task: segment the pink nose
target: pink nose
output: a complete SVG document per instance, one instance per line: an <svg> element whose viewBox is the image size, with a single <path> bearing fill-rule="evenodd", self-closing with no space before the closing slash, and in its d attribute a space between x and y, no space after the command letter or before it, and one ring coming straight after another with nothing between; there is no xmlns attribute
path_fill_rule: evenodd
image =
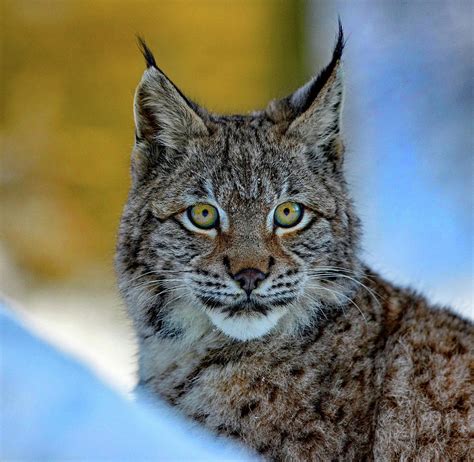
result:
<svg viewBox="0 0 474 462"><path fill-rule="evenodd" d="M238 282L243 290L249 295L254 289L258 287L259 283L265 279L266 275L261 271L257 269L253 268L249 268L247 269L243 269L233 276L234 280Z"/></svg>

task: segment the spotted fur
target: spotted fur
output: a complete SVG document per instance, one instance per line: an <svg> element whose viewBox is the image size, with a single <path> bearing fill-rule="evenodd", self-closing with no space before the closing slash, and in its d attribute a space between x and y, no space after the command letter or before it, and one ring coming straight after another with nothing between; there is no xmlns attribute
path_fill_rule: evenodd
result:
<svg viewBox="0 0 474 462"><path fill-rule="evenodd" d="M341 28L332 61L319 76L283 100L272 102L267 109L247 116L216 116L189 101L157 66L149 49L142 43L148 65L135 96L136 141L132 156L132 184L120 227L116 261L119 285L137 332L140 349L139 384L212 431L239 440L270 460L300 461L313 460L467 460L472 454L474 335L472 324L446 309L429 306L425 299L412 291L394 287L364 266L359 257L359 221L354 212L344 179L340 118L343 95L341 56L344 42ZM218 208L221 228L207 232L192 228L185 209L202 201ZM293 230L276 229L271 216L276 206L289 200L305 205L304 219ZM266 276L249 298L233 277L247 267L260 271Z"/></svg>

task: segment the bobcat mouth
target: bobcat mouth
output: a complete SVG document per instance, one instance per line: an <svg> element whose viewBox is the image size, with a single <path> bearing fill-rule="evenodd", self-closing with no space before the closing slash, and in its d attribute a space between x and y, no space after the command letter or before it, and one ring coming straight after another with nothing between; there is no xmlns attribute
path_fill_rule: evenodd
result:
<svg viewBox="0 0 474 462"><path fill-rule="evenodd" d="M265 315L273 308L271 306L256 302L251 301L247 301L236 305L227 306L222 309L222 312L228 314L229 317L242 315L249 314L257 313Z"/></svg>
<svg viewBox="0 0 474 462"><path fill-rule="evenodd" d="M259 301L250 300L246 300L242 302L230 304L226 303L207 297L206 298L198 296L202 304L208 308L214 310L218 310L225 314L229 317L250 315L257 314L265 315L275 307L281 307L287 305L293 301L293 297L275 300L269 303L263 303Z"/></svg>
<svg viewBox="0 0 474 462"><path fill-rule="evenodd" d="M231 338L242 341L246 341L258 338L265 335L276 326L280 319L287 311L286 306L290 304L294 300L295 296L275 297L266 297L256 294L252 294L251 297L243 299L239 297L226 301L219 300L216 296L208 295L196 294L197 298L202 304L212 323L222 332Z"/></svg>
<svg viewBox="0 0 474 462"><path fill-rule="evenodd" d="M204 298L205 297L198 296L198 297L202 304L209 308L214 310L218 309L229 316L247 313L255 313L266 314L271 308L270 306L260 303L252 301L246 301L238 303L232 304L224 303L220 301L208 297Z"/></svg>

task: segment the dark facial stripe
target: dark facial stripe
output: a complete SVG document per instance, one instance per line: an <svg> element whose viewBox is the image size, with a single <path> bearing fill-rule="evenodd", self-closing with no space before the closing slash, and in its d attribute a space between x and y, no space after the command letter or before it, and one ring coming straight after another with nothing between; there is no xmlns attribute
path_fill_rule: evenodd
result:
<svg viewBox="0 0 474 462"><path fill-rule="evenodd" d="M199 300L208 308L213 309L217 309L221 308L225 305L218 301L209 297L204 297L200 295L196 295Z"/></svg>

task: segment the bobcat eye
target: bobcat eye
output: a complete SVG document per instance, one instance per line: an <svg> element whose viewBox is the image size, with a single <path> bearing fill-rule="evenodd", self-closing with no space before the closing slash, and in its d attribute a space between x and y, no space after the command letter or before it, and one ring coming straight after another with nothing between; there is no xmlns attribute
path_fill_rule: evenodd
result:
<svg viewBox="0 0 474 462"><path fill-rule="evenodd" d="M219 213L215 207L209 204L199 203L193 206L192 206L187 209L187 215L192 224L201 229L209 230L218 226L219 220Z"/></svg>
<svg viewBox="0 0 474 462"><path fill-rule="evenodd" d="M275 209L274 216L274 223L278 226L284 228L289 228L293 227L298 224L301 220L303 216L303 205L293 202L286 202L281 204Z"/></svg>

